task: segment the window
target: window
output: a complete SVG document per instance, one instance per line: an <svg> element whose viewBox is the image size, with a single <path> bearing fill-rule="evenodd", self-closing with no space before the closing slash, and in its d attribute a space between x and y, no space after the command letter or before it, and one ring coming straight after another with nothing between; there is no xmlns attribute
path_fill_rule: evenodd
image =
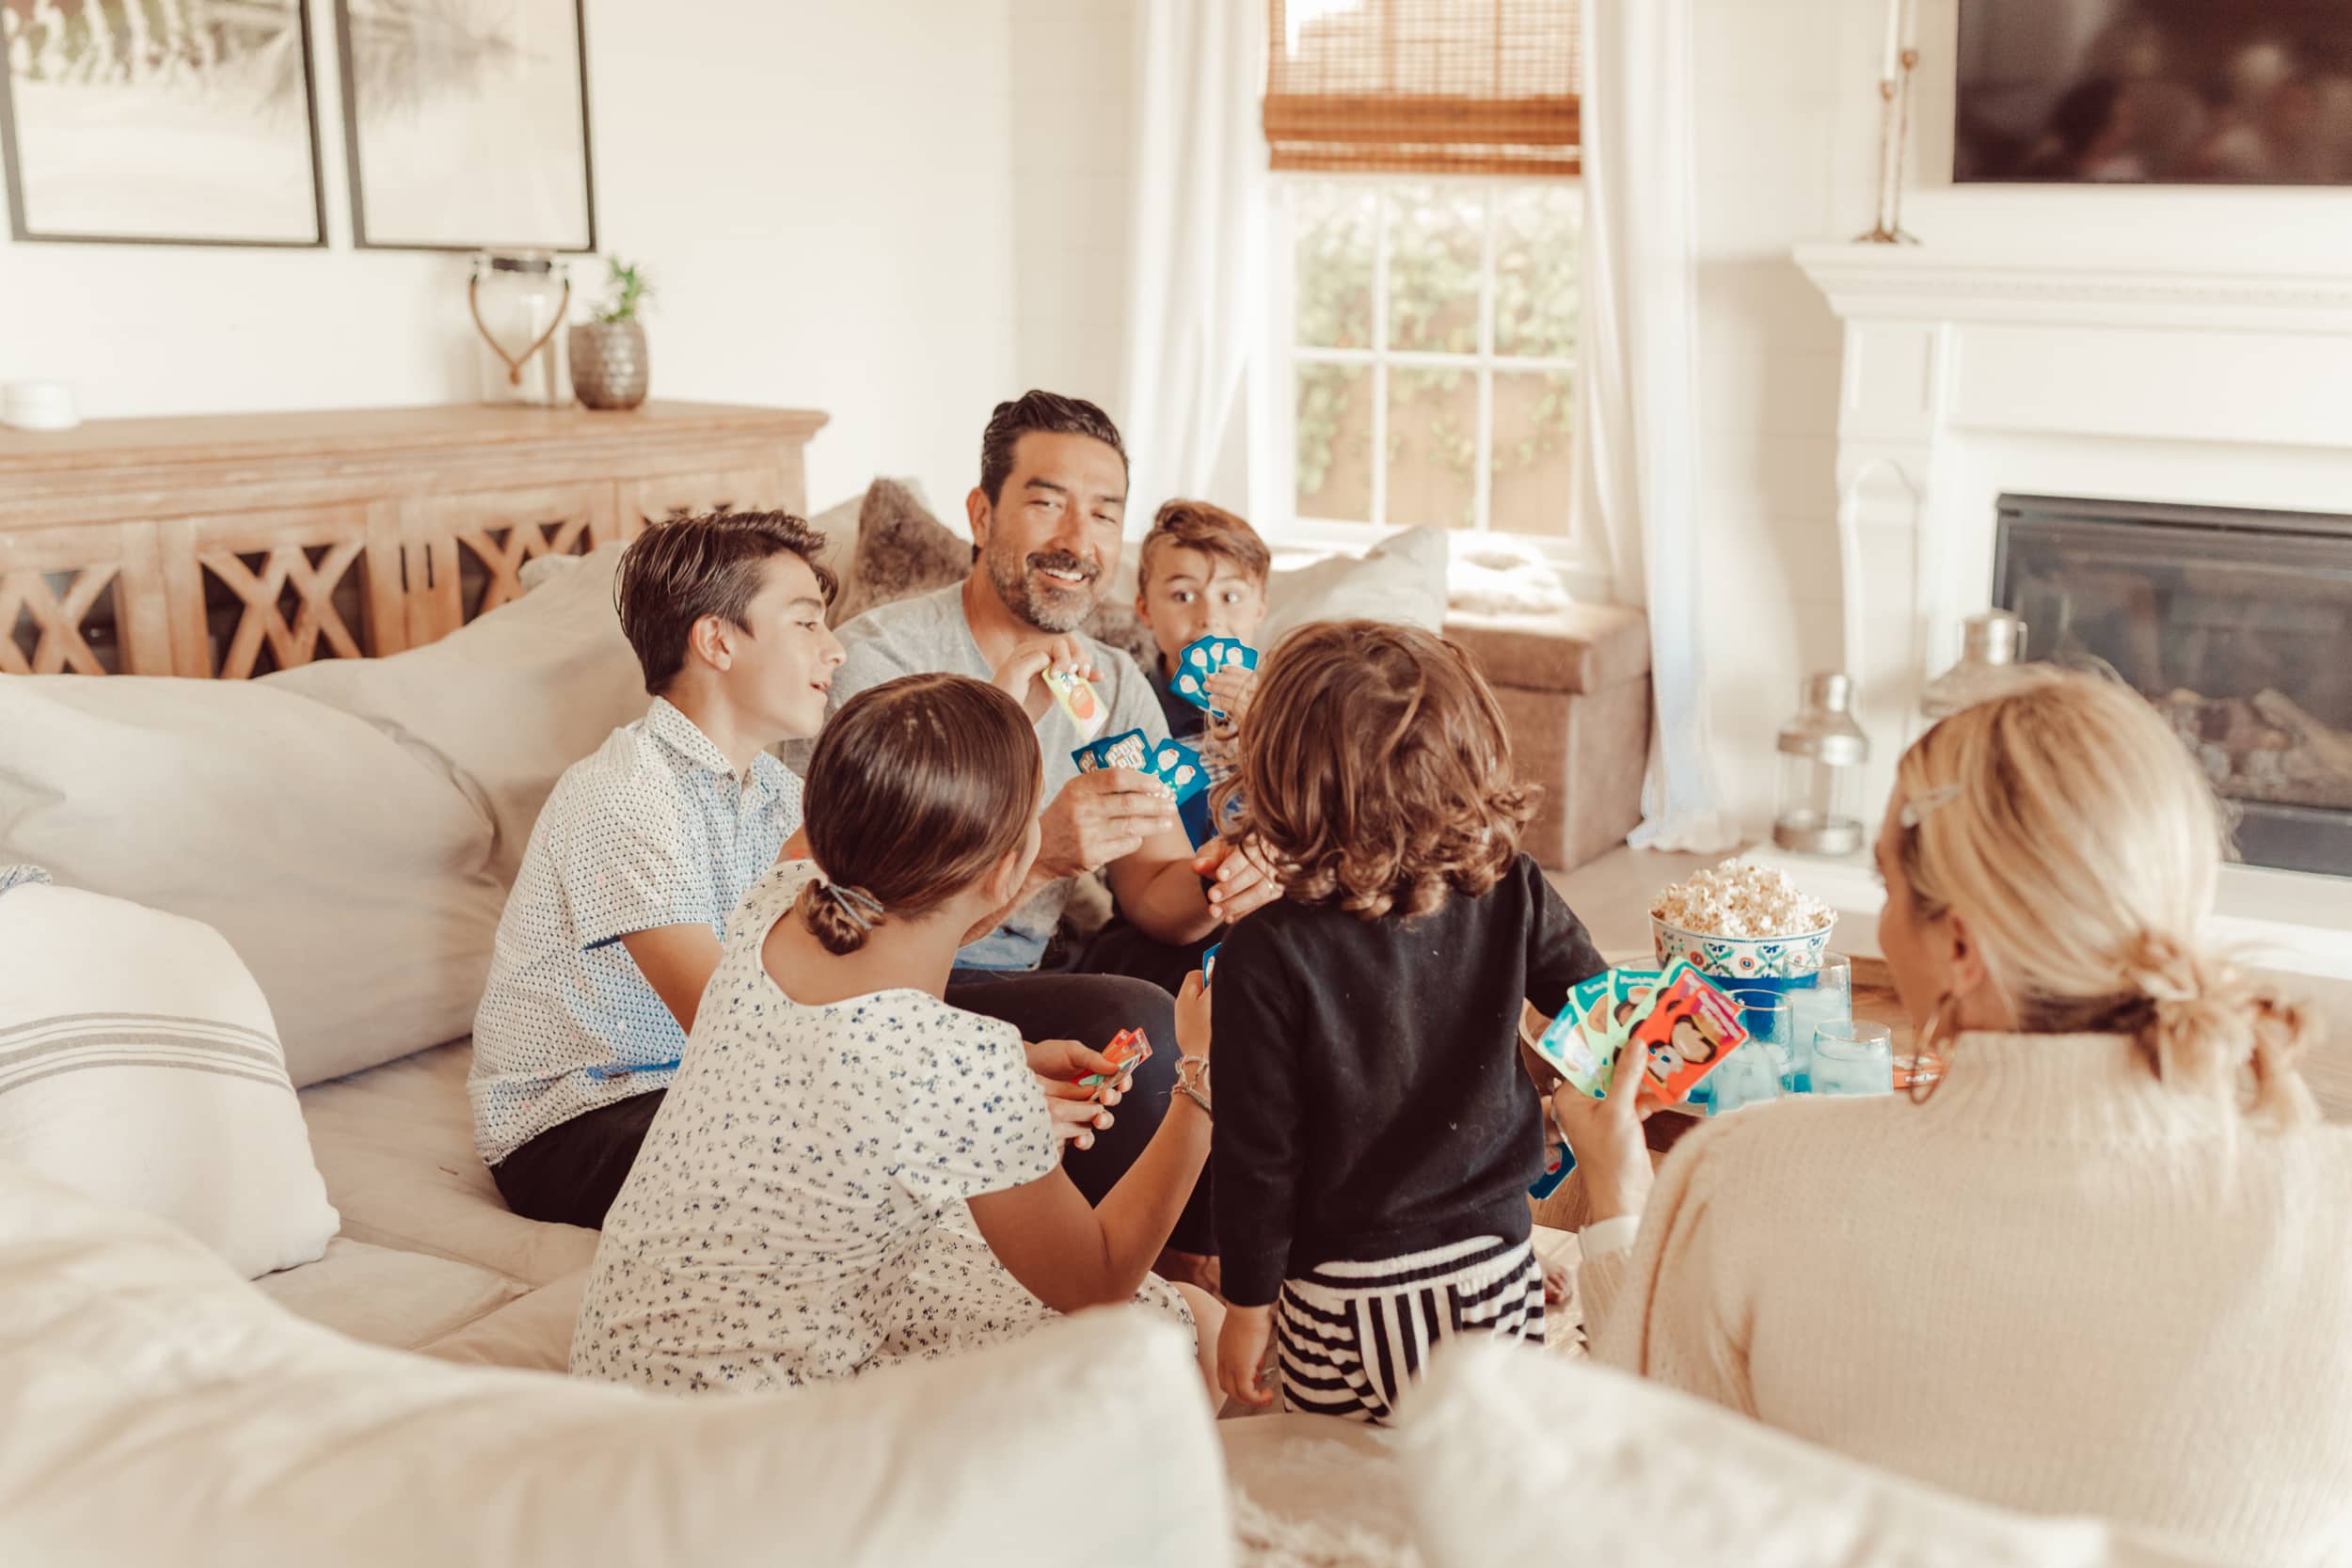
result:
<svg viewBox="0 0 2352 1568"><path fill-rule="evenodd" d="M1568 544L1574 425L1579 107L1575 0L1269 0L1269 64L1264 119L1280 214L1273 226L1275 297L1264 439L1289 473L1285 508L1305 525L1431 525L1533 535Z"/></svg>
<svg viewBox="0 0 2352 1568"><path fill-rule="evenodd" d="M1287 429L1275 436L1276 451L1291 454L1293 514L1305 521L1396 527L1422 524L1563 538L1569 534L1579 188L1569 181L1349 178L1288 178L1279 182L1277 388L1287 388Z"/></svg>

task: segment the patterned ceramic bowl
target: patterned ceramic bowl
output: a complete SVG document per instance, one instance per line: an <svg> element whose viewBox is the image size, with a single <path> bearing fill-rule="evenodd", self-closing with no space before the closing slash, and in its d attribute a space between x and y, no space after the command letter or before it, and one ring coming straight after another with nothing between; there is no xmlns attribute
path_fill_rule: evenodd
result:
<svg viewBox="0 0 2352 1568"><path fill-rule="evenodd" d="M1683 930L1653 915L1651 919L1657 960L1661 969L1685 956L1708 976L1728 980L1787 979L1813 975L1819 972L1836 920L1814 931L1792 936L1748 939L1723 937Z"/></svg>

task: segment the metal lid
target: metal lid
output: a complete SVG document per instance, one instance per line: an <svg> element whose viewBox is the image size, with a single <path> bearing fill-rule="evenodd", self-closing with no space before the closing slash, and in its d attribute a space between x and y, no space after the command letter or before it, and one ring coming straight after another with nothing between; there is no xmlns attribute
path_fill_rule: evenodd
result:
<svg viewBox="0 0 2352 1568"><path fill-rule="evenodd" d="M1986 664L2010 664L2023 658L2027 626L2022 619L2008 611L1995 610L1970 616L1963 622L1963 660Z"/></svg>
<svg viewBox="0 0 2352 1568"><path fill-rule="evenodd" d="M1802 689L1802 710L1778 732L1776 749L1783 753L1812 758L1834 767L1857 766L1868 758L1868 737L1851 716L1852 681L1843 673L1826 672L1808 675Z"/></svg>

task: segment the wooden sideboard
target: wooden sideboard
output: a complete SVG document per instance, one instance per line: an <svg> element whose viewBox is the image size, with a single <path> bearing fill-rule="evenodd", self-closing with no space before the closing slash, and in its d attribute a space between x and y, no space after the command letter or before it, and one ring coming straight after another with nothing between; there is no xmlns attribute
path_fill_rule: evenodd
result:
<svg viewBox="0 0 2352 1568"><path fill-rule="evenodd" d="M66 434L0 433L0 672L167 674L239 679L323 657L383 655L434 641L516 594L524 562L631 537L652 520L724 509L805 510L803 449L827 418L810 411L652 402L629 413L460 406L96 421Z"/></svg>

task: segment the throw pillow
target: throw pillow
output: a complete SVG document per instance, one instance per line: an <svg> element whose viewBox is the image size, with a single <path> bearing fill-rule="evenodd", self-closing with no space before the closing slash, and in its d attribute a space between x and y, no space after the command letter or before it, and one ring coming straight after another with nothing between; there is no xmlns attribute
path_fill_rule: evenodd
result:
<svg viewBox="0 0 2352 1568"><path fill-rule="evenodd" d="M228 942L207 926L125 901L20 878L0 893L0 1157L95 1198L125 1205L178 1225L248 1278L321 1258L340 1224L317 1169L266 1000Z"/></svg>
<svg viewBox="0 0 2352 1568"><path fill-rule="evenodd" d="M1223 1568L1232 1561L1232 1525L1217 1443L1185 1335L1137 1307L1082 1313L1008 1344L792 1394L679 1397L524 1370L465 1366L357 1343L289 1314L169 1228L0 1164L0 1358L10 1464L0 1467L0 1555L24 1563L333 1564L340 1568L502 1568L528 1563L586 1568L759 1568L785 1561L875 1568ZM1063 1528L1089 1473L1087 1454L1149 1457L1116 1493ZM1073 1451L1073 1416L1083 1418L1083 1454Z"/></svg>
<svg viewBox="0 0 2352 1568"><path fill-rule="evenodd" d="M469 1033L505 893L490 870L492 819L431 755L355 717L272 682L126 676L15 676L0 683L0 861L45 864L60 882L178 914L218 930L262 986L296 1086L362 1069Z"/></svg>
<svg viewBox="0 0 2352 1568"><path fill-rule="evenodd" d="M1450 537L1445 530L1422 526L1393 534L1373 546L1362 557L1334 555L1299 567L1273 572L1269 582L1267 616L1259 636L1260 647L1269 649L1286 633L1304 624L1331 619L1367 619L1403 623L1439 632L1447 615Z"/></svg>
<svg viewBox="0 0 2352 1568"><path fill-rule="evenodd" d="M365 721L393 739L422 750L489 814L495 836L489 869L501 885L511 885L541 806L562 772L600 745L614 728L644 716L650 701L635 654L622 633L612 594L624 546L614 543L547 577L535 588L437 641L383 658L320 660L262 677L262 684L294 691Z"/></svg>
<svg viewBox="0 0 2352 1568"><path fill-rule="evenodd" d="M855 548L829 618L832 626L843 625L867 610L964 580L973 564L972 543L943 526L932 515L918 488L911 483L878 478L867 489L859 509Z"/></svg>
<svg viewBox="0 0 2352 1568"><path fill-rule="evenodd" d="M1754 1568L1975 1568L1994 1562L2019 1568L2112 1568L2178 1562L2124 1543L2110 1527L2090 1520L2028 1517L1951 1496L1807 1444L1711 1403L1589 1361L1475 1337L1441 1345L1423 1385L1401 1412L1404 1483L1422 1549L1431 1568L1467 1568L1557 1559L1563 1540L1573 1540L1579 1560Z"/></svg>

